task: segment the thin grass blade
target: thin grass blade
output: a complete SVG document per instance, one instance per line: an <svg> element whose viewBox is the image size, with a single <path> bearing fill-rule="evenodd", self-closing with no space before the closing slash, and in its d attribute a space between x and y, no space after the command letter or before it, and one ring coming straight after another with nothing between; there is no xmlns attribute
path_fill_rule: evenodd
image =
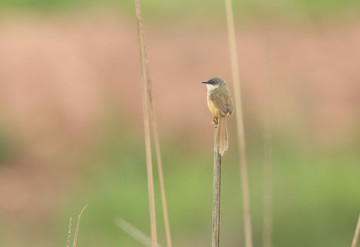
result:
<svg viewBox="0 0 360 247"><path fill-rule="evenodd" d="M147 82L149 79L149 71L146 56L146 51L144 39L144 30L141 13L141 9L140 0L135 0L137 23L138 41L140 60L141 64L142 86L143 111L144 117L144 126L145 142L146 156L147 176L148 184L149 204L150 212L151 230L152 246L155 247L157 246L157 235L156 224L155 203L153 175L153 171L151 149L150 129L148 99Z"/></svg>
<svg viewBox="0 0 360 247"><path fill-rule="evenodd" d="M152 240L145 234L128 222L121 218L117 218L115 221L116 226L131 236L140 243L147 247L151 247L152 245ZM162 247L159 243L158 246L158 247Z"/></svg>
<svg viewBox="0 0 360 247"><path fill-rule="evenodd" d="M73 243L73 247L76 247L77 243L79 229L80 221L82 214L87 207L89 205L85 205L87 206L84 206L80 213L78 217L77 225L74 237Z"/></svg>
<svg viewBox="0 0 360 247"><path fill-rule="evenodd" d="M252 238L252 232L250 210L249 188L248 183L247 161L246 154L246 150L244 128L243 115L241 99L241 91L239 75L237 53L237 49L235 35L234 21L232 4L232 0L225 0L227 22L229 41L231 62L233 79L234 90L235 112L237 124L237 132L239 148L240 162L240 172L242 188L243 208L244 221L245 241L245 247L253 247Z"/></svg>
<svg viewBox="0 0 360 247"><path fill-rule="evenodd" d="M360 229L360 214L359 216L356 228L353 239L351 247L356 247L359 235Z"/></svg>
<svg viewBox="0 0 360 247"><path fill-rule="evenodd" d="M67 245L65 246L70 247L71 235L72 220L72 217L70 217L69 220L68 234L67 241Z"/></svg>

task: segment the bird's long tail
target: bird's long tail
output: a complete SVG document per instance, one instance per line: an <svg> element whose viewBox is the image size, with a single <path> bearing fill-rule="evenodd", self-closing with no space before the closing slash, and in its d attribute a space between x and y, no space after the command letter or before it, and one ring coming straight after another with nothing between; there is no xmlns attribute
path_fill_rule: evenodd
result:
<svg viewBox="0 0 360 247"><path fill-rule="evenodd" d="M216 145L219 149L220 154L223 156L223 155L228 149L228 139L227 120L227 116L224 116L226 117L220 115L218 118L218 124L216 132Z"/></svg>

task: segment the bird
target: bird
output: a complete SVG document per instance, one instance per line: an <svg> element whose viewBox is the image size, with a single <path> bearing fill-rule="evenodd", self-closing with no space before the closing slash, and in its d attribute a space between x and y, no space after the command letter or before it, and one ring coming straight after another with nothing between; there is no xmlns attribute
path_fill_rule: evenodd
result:
<svg viewBox="0 0 360 247"><path fill-rule="evenodd" d="M232 114L233 110L233 104L231 94L227 85L225 81L217 77L213 77L207 81L201 82L207 85L207 104L210 111L213 115L213 119L212 123L216 126L215 142L216 144L215 149L219 149L218 150L222 157L228 149L228 138L227 117Z"/></svg>

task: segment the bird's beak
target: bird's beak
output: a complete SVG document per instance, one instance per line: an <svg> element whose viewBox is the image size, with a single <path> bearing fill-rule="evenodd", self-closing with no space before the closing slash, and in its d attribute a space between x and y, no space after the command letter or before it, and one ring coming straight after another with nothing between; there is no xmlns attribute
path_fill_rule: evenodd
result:
<svg viewBox="0 0 360 247"><path fill-rule="evenodd" d="M207 81L205 82L200 82L204 84L209 84L209 82Z"/></svg>

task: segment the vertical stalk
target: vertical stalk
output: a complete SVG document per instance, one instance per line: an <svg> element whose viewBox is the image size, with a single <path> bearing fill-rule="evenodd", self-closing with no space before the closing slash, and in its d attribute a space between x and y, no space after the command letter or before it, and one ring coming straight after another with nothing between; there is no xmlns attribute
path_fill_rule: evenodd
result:
<svg viewBox="0 0 360 247"><path fill-rule="evenodd" d="M213 184L213 201L212 222L212 247L219 247L220 239L220 202L221 180L221 155L219 151L219 149L216 144L216 125L214 128L214 151Z"/></svg>
<svg viewBox="0 0 360 247"><path fill-rule="evenodd" d="M266 91L265 102L264 127L264 194L263 201L264 205L263 212L263 247L272 247L272 197L273 199L272 192L272 146L271 115L271 93L270 60L270 40L268 40L267 49L268 47L267 60L267 68L268 70Z"/></svg>
<svg viewBox="0 0 360 247"><path fill-rule="evenodd" d="M148 97L147 88L147 83L149 76L146 60L145 50L144 35L144 30L142 21L141 12L140 0L135 0L136 7L137 25L138 36L140 59L141 64L142 84L143 112L144 116L144 121L145 143L146 153L147 177L148 183L149 205L150 210L151 232L152 246L156 247L157 245L156 216L155 211L154 185L153 180L153 172L151 152L150 128L149 117Z"/></svg>
<svg viewBox="0 0 360 247"><path fill-rule="evenodd" d="M65 246L70 247L71 235L72 220L72 217L70 217L69 220L68 235L67 241L67 245Z"/></svg>
<svg viewBox="0 0 360 247"><path fill-rule="evenodd" d="M232 70L234 89L235 112L237 124L237 129L240 159L240 172L242 187L243 209L244 220L245 242L245 247L252 247L252 233L251 222L250 209L249 188L248 183L247 164L245 144L245 140L244 127L242 107L241 98L241 92L239 74L238 68L237 51L235 35L234 21L232 5L232 0L225 0L227 22L229 41L230 51Z"/></svg>
<svg viewBox="0 0 360 247"><path fill-rule="evenodd" d="M152 131L154 139L158 171L160 187L162 206L164 223L167 247L172 247L172 243L171 239L170 228L168 213L166 196L162 164L162 161L160 147L159 136L157 128L157 119L153 100L152 93L152 85L151 81L150 76L148 76L147 80L147 84L148 98L150 107L150 115ZM149 71L148 60L146 50L144 50L144 54L146 66L146 73L149 75Z"/></svg>
<svg viewBox="0 0 360 247"><path fill-rule="evenodd" d="M148 97L149 109L152 133L154 138L155 148L157 163L159 179L161 196L163 215L165 230L167 245L167 247L172 247L172 243L171 239L170 228L168 213L166 196L162 164L162 161L160 147L159 136L157 128L157 120L155 108L152 93L152 84L150 76L149 65L148 58L145 46L144 45L143 52L143 57L145 68L144 68L146 76L147 95Z"/></svg>
<svg viewBox="0 0 360 247"><path fill-rule="evenodd" d="M165 191L164 179L162 166L162 162L160 149L159 138L157 129L157 125L155 119L155 111L151 109L151 114L153 121L152 127L153 133L155 140L156 158L157 158L158 171L160 186L161 197L162 203L163 215L165 230L167 245L167 247L172 247L172 244L170 230L170 225L168 215L167 203Z"/></svg>
<svg viewBox="0 0 360 247"><path fill-rule="evenodd" d="M81 211L78 217L77 224L74 237L73 242L73 247L76 247L77 245L78 234L79 230L80 220L82 215L84 211L87 207L89 205L85 205Z"/></svg>
<svg viewBox="0 0 360 247"><path fill-rule="evenodd" d="M359 235L360 229L360 216L359 216L356 228L353 239L351 247L356 247Z"/></svg>

